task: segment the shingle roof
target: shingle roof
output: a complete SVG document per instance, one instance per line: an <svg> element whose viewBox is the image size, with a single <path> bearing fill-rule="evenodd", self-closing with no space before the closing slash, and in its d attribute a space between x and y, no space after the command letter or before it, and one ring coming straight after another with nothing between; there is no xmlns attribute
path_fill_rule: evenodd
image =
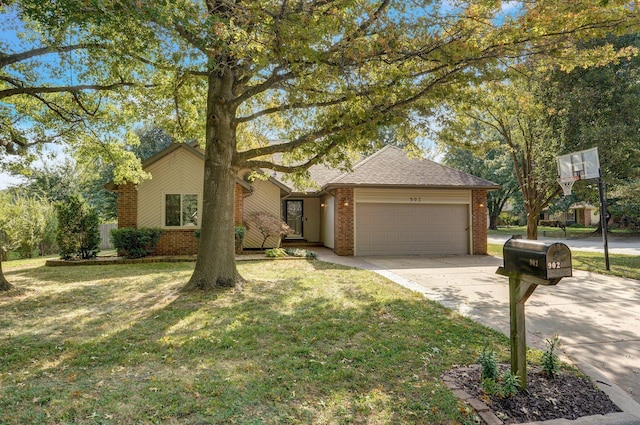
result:
<svg viewBox="0 0 640 425"><path fill-rule="evenodd" d="M427 159L410 159L402 149L392 146L387 146L376 153L365 159L353 167L353 171L342 174L321 185L325 188L340 186L411 186L449 188L477 188L495 189L499 187L497 184L461 171L450 168Z"/></svg>
<svg viewBox="0 0 640 425"><path fill-rule="evenodd" d="M352 171L347 172L321 165L312 166L309 170L311 177L322 190L343 186L369 186L443 188L476 189L498 189L499 185L461 171L450 168L427 159L409 158L402 149L392 146L387 146L374 154L361 160L353 166ZM174 144L149 159L142 165L146 167L162 158L177 149L183 148L198 156L203 157L202 151L189 145L181 144ZM290 182L286 181L280 173L276 173L275 179L291 190L297 191ZM248 184L241 179L237 179L243 186ZM314 192L318 189L308 189L307 192Z"/></svg>

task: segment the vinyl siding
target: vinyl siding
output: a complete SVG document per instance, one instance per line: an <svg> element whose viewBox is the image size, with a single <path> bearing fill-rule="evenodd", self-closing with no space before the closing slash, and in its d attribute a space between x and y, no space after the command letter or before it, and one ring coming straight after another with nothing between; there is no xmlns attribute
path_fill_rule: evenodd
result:
<svg viewBox="0 0 640 425"><path fill-rule="evenodd" d="M253 193L244 199L243 214L248 228L244 243L244 248L260 248L262 243L263 237L261 233L250 225L247 219L252 212L266 212L276 217L281 218L280 188L271 182L257 179L251 183L254 188ZM274 247L277 243L277 238L271 237L265 242L265 247Z"/></svg>
<svg viewBox="0 0 640 425"><path fill-rule="evenodd" d="M150 173L152 178L141 183L138 189L138 227L164 227L164 194L198 194L198 212L202 211L202 188L204 169L202 160L185 149L178 149L149 166L146 171Z"/></svg>
<svg viewBox="0 0 640 425"><path fill-rule="evenodd" d="M355 191L355 197L356 203L397 203L428 204L471 204L471 190L429 189L387 189L357 188Z"/></svg>
<svg viewBox="0 0 640 425"><path fill-rule="evenodd" d="M332 249L334 248L335 230L335 212L334 210L335 206L334 197L330 195L326 195L321 200L325 207L321 207L321 242L327 247Z"/></svg>

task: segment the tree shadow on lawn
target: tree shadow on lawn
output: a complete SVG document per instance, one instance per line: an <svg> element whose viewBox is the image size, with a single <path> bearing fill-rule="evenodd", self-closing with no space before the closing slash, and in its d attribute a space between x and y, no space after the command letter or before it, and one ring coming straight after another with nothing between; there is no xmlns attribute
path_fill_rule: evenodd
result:
<svg viewBox="0 0 640 425"><path fill-rule="evenodd" d="M335 268L318 262L296 267L296 273L278 276L278 265L268 266L260 262L243 267L242 271L250 280L241 294L230 291L185 294L171 293L185 282L150 282L129 290L131 297L119 300L121 307L117 311L106 293L96 293L90 284L55 296L47 310L35 312L40 321L55 321L59 310L84 310L86 301L94 297L94 305L108 304L107 312L101 315L99 309L91 310L94 317L74 322L72 315L62 319L58 333L46 327L41 331L35 322L15 336L2 336L0 348L2 392L0 411L11 412L6 423L45 423L58 422L91 423L86 418L102 419L117 423L159 421L167 423L229 422L308 423L335 422L339 420L429 423L471 420L443 384L438 377L453 364L471 362L481 346L504 344L504 338L417 296L411 294L366 271ZM56 309L68 296L83 302ZM9 318L9 326L19 327L20 317ZM36 269L34 276L45 277Z"/></svg>

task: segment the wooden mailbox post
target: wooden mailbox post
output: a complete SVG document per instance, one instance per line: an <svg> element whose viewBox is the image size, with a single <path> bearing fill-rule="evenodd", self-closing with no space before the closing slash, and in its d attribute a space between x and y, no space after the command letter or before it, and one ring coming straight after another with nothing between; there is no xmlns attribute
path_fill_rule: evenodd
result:
<svg viewBox="0 0 640 425"><path fill-rule="evenodd" d="M571 252L565 244L555 242L550 244L534 241L511 238L505 243L503 250L504 266L499 268L495 273L509 277L510 323L511 372L519 377L520 389L525 389L527 385L526 360L526 348L525 303L539 285L549 286L558 284L562 277L572 277Z"/></svg>

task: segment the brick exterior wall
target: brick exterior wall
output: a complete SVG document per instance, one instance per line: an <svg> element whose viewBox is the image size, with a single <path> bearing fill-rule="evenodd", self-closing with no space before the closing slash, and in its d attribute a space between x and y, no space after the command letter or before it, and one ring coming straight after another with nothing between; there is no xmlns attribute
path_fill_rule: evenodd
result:
<svg viewBox="0 0 640 425"><path fill-rule="evenodd" d="M234 221L235 225L243 225L243 189L240 184L236 183L235 185L234 202Z"/></svg>
<svg viewBox="0 0 640 425"><path fill-rule="evenodd" d="M117 193L118 197L117 201L118 213L118 228L124 228L128 227L137 228L137 214L138 194L136 186L133 184L130 183L118 186Z"/></svg>
<svg viewBox="0 0 640 425"><path fill-rule="evenodd" d="M487 254L487 236L488 232L487 213L487 190L472 190L472 203L471 207L472 211L472 221L473 255L483 255Z"/></svg>
<svg viewBox="0 0 640 425"><path fill-rule="evenodd" d="M158 244L152 255L190 255L197 254L198 246L198 238L195 237L194 230L167 230L165 229L162 234Z"/></svg>
<svg viewBox="0 0 640 425"><path fill-rule="evenodd" d="M198 246L198 238L195 237L194 230L170 230L164 229L162 235L153 255L192 255L197 254ZM137 229L137 214L138 194L136 186L132 184L120 185L118 191L118 228L132 227ZM243 218L243 187L237 183L235 187L234 212L234 218L235 224L242 224Z"/></svg>
<svg viewBox="0 0 640 425"><path fill-rule="evenodd" d="M337 255L344 256L352 256L355 254L354 250L355 230L354 223L355 219L354 214L354 209L355 205L354 198L354 188L338 188L335 194L335 236L334 251Z"/></svg>

